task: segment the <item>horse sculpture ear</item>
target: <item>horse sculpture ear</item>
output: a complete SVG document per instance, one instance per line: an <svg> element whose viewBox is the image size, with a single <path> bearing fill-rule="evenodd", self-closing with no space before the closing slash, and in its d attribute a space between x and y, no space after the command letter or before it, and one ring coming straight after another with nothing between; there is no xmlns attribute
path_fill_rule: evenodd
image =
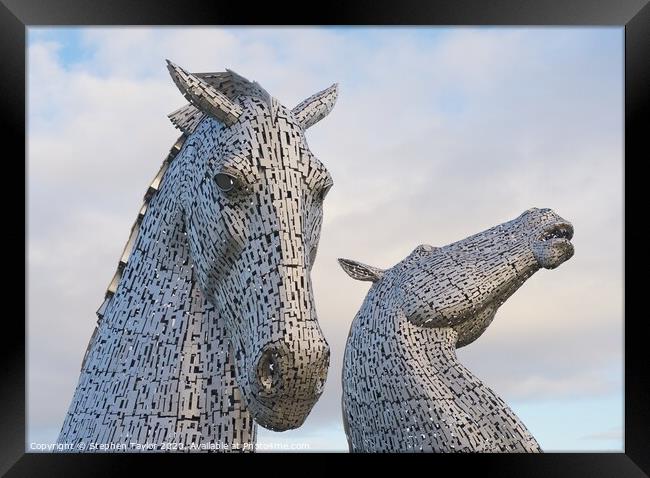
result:
<svg viewBox="0 0 650 478"><path fill-rule="evenodd" d="M376 282L381 279L385 272L384 270L377 268L355 261L347 259L339 258L338 261L340 265L347 274L355 280Z"/></svg>
<svg viewBox="0 0 650 478"><path fill-rule="evenodd" d="M303 129L309 128L328 115L336 102L338 94L338 84L334 84L326 89L311 96L303 101L291 110L291 112Z"/></svg>
<svg viewBox="0 0 650 478"><path fill-rule="evenodd" d="M213 116L227 126L229 126L236 122L243 111L241 107L231 101L228 97L211 86L202 79L186 71L167 59L167 67L174 82L189 102L202 111Z"/></svg>

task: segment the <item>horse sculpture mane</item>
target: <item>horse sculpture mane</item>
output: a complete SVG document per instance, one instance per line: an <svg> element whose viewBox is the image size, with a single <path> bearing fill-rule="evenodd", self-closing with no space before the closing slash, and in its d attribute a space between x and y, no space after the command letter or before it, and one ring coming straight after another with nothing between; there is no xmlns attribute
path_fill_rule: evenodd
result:
<svg viewBox="0 0 650 478"><path fill-rule="evenodd" d="M168 115L173 124L183 132L170 151L150 185L97 315L98 321L82 362L81 376L58 440L72 446L74 451L253 451L255 442L255 422L275 431L299 427L324 389L330 351L316 320L310 277L322 222L322 201L332 182L328 172L307 147L303 132L328 114L337 99L337 85L313 95L289 111L257 84L231 71L191 74L168 61L169 74L190 103Z"/></svg>

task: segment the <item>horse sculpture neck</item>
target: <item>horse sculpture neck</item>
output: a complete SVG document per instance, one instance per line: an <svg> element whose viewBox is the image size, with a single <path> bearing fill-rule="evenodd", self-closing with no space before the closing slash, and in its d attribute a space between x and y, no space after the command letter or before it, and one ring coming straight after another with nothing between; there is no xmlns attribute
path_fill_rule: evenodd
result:
<svg viewBox="0 0 650 478"><path fill-rule="evenodd" d="M256 426L245 407L235 380L235 368L223 324L213 306L206 301L195 279L178 199L180 172L178 165L186 149L181 149L174 161L169 158L149 190L144 209L125 252L117 275L110 288L107 300L100 310L101 316L86 353L80 379L58 440L88 450L104 446L105 450L128 451L156 450L171 451L186 449L213 451L251 450L255 439Z"/></svg>

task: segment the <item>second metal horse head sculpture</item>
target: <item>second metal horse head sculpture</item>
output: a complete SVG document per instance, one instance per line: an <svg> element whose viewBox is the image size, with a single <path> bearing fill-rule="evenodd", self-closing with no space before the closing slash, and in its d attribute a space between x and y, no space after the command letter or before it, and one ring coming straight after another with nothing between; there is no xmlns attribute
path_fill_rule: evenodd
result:
<svg viewBox="0 0 650 478"><path fill-rule="evenodd" d="M514 219L462 240L442 247L422 245L393 267L384 270L347 259L340 259L341 266L354 279L374 282L353 322L346 345L343 369L343 417L350 450L354 452L382 451L489 452L540 452L540 447L528 429L502 399L457 360L456 349L471 343L483 334L492 321L499 307L539 269L555 269L573 256L573 226L549 209L532 208Z"/></svg>

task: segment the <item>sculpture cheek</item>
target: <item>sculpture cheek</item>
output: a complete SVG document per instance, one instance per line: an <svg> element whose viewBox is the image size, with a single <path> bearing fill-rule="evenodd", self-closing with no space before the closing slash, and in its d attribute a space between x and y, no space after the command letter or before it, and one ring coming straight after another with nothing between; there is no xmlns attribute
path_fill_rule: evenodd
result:
<svg viewBox="0 0 650 478"><path fill-rule="evenodd" d="M460 296L457 289L449 290L443 287L438 288L426 284L417 289L401 291L403 295L400 301L400 306L408 321L417 326L430 328L434 327L438 328L455 326L467 319L474 309L464 296Z"/></svg>
<svg viewBox="0 0 650 478"><path fill-rule="evenodd" d="M429 307L426 303L415 301L409 301L404 304L403 311L408 321L417 326L422 327L441 327L449 325L443 316L436 310Z"/></svg>
<svg viewBox="0 0 650 478"><path fill-rule="evenodd" d="M408 321L417 326L431 326L427 324L432 321L433 317L430 309L427 305L414 291L406 289L400 289L399 294L399 307Z"/></svg>

